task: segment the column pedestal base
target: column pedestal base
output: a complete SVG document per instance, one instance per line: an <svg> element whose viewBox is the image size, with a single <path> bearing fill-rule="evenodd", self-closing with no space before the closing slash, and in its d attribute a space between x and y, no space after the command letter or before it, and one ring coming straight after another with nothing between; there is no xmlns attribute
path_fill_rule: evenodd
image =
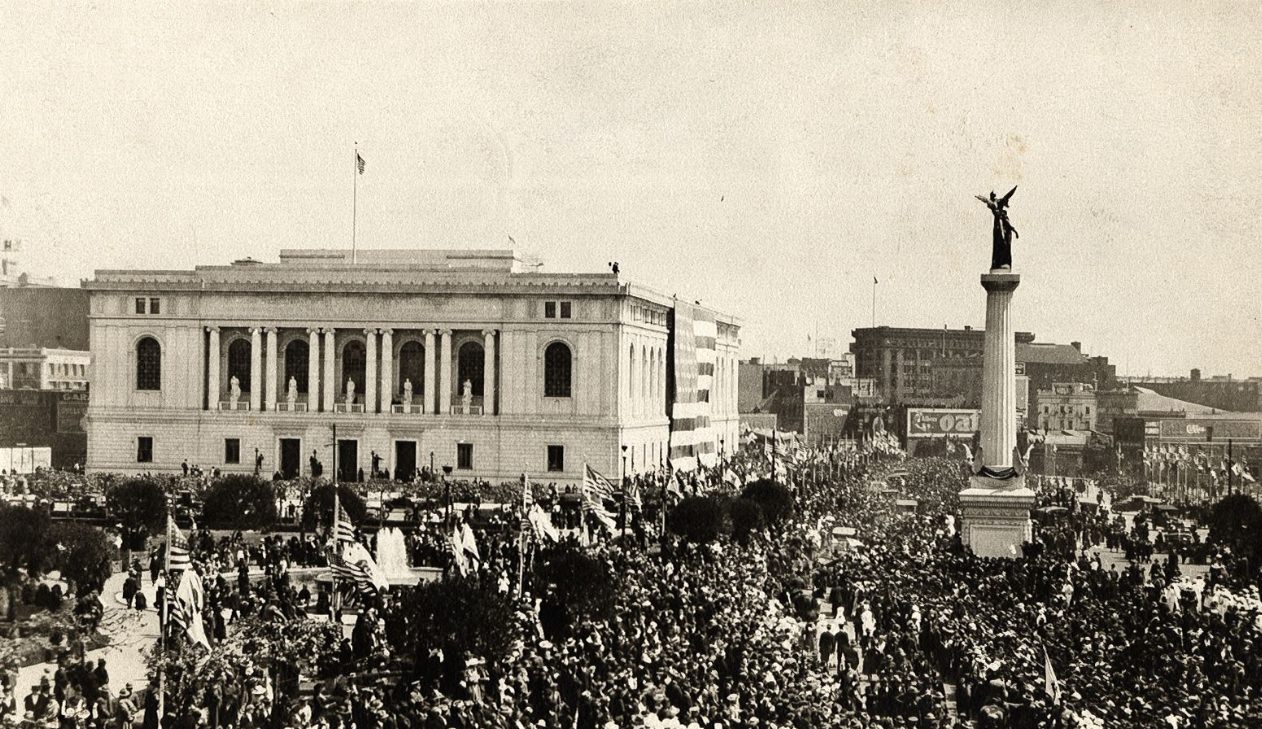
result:
<svg viewBox="0 0 1262 729"><path fill-rule="evenodd" d="M1035 501L1035 493L1026 487L1024 475L1003 481L981 476L971 476L969 487L960 493L961 507L960 533L963 544L971 549L977 556L1014 558L1022 556L1022 544L1033 540L1030 513Z"/></svg>

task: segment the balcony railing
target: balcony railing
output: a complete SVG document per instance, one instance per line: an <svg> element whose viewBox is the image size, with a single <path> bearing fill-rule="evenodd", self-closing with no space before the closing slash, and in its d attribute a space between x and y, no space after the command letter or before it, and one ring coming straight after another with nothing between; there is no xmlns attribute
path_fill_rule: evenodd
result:
<svg viewBox="0 0 1262 729"><path fill-rule="evenodd" d="M340 402L338 403L334 403L334 412L345 413L365 413L365 408L363 403L352 403Z"/></svg>
<svg viewBox="0 0 1262 729"><path fill-rule="evenodd" d="M250 410L250 405L249 401L240 401L234 402L226 400L219 402L219 410L224 411L246 411Z"/></svg>
<svg viewBox="0 0 1262 729"><path fill-rule="evenodd" d="M291 404L287 402L276 402L276 411L299 412L304 412L308 411L308 403L302 402L295 402Z"/></svg>
<svg viewBox="0 0 1262 729"><path fill-rule="evenodd" d="M391 412L396 414L417 415L424 414L424 410L420 404L393 404L391 407Z"/></svg>
<svg viewBox="0 0 1262 729"><path fill-rule="evenodd" d="M483 406L478 404L472 404L468 405L460 404L453 404L450 408L449 413L453 415L479 415L483 414Z"/></svg>

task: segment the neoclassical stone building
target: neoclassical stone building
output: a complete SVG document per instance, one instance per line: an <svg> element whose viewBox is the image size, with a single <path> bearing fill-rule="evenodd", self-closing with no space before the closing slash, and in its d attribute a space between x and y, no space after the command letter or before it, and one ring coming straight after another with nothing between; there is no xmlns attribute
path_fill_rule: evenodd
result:
<svg viewBox="0 0 1262 729"><path fill-rule="evenodd" d="M185 271L99 271L91 283L91 350L95 366L88 415L88 468L96 472L178 471L183 462L230 471L252 471L260 454L263 474L307 475L312 456L347 480L371 472L373 457L395 477L429 465L452 467L456 476L511 480L524 472L541 481L578 481L585 462L609 475L652 469L671 457L671 412L687 411L689 434L674 443L708 442L697 454L703 462L736 444L739 323L729 316L691 305L684 342L672 331L676 301L612 274L539 274L511 251L366 250L289 250L275 264L248 260ZM710 402L675 406L677 386L697 387L699 373ZM702 345L696 343L691 316L715 321ZM690 467L694 459L676 457L676 466ZM694 418L708 409L709 427Z"/></svg>

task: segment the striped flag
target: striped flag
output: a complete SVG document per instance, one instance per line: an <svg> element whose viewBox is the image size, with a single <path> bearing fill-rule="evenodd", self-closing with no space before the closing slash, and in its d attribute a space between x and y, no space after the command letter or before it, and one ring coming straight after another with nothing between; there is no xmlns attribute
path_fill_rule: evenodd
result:
<svg viewBox="0 0 1262 729"><path fill-rule="evenodd" d="M672 394L669 451L670 464L675 470L692 471L700 465L713 466L717 459L716 450L717 442L710 423L711 411L711 392L717 357L717 324L714 313L699 306L693 306L676 300L672 309L669 345L673 363L674 389Z"/></svg>
<svg viewBox="0 0 1262 729"><path fill-rule="evenodd" d="M365 170L365 162L363 158L356 151L356 163L358 172L361 176Z"/></svg>
<svg viewBox="0 0 1262 729"><path fill-rule="evenodd" d="M356 593L369 595L376 594L377 589L370 571L364 563L353 563L331 550L328 554L328 563L335 577L340 581L351 586Z"/></svg>
<svg viewBox="0 0 1262 729"><path fill-rule="evenodd" d="M560 531L552 524L549 515L537 504L533 504L528 514L528 520L537 538L541 541L547 541L556 542L560 540Z"/></svg>
<svg viewBox="0 0 1262 729"><path fill-rule="evenodd" d="M204 587L200 576L195 570L186 569L180 578L180 582L169 608L169 619L177 634L182 633L192 641L209 649L210 645L205 632L202 614L204 605Z"/></svg>
<svg viewBox="0 0 1262 729"><path fill-rule="evenodd" d="M168 511L167 520L167 570L172 571L186 571L191 565L189 542L180 532L174 523L170 513Z"/></svg>
<svg viewBox="0 0 1262 729"><path fill-rule="evenodd" d="M606 505L606 502L612 502L616 499L614 486L607 479L589 466L585 464L584 469L584 478L582 488L582 508L585 513L593 514L609 532L616 531L616 518Z"/></svg>
<svg viewBox="0 0 1262 729"><path fill-rule="evenodd" d="M643 506L640 486L638 482L630 479L625 488L625 496L628 510L642 511Z"/></svg>
<svg viewBox="0 0 1262 729"><path fill-rule="evenodd" d="M339 504L337 510L334 529L336 541L339 543L344 542L355 542L355 528L349 516L343 507Z"/></svg>

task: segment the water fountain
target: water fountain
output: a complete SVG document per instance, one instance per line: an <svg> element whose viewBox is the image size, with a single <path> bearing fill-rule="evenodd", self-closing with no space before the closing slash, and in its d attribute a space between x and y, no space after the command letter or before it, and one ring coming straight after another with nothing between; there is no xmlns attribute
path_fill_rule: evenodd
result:
<svg viewBox="0 0 1262 729"><path fill-rule="evenodd" d="M432 581L441 575L441 571L431 568L411 566L405 534L397 527L386 527L377 532L377 546L376 561L392 585L414 585L419 581Z"/></svg>

